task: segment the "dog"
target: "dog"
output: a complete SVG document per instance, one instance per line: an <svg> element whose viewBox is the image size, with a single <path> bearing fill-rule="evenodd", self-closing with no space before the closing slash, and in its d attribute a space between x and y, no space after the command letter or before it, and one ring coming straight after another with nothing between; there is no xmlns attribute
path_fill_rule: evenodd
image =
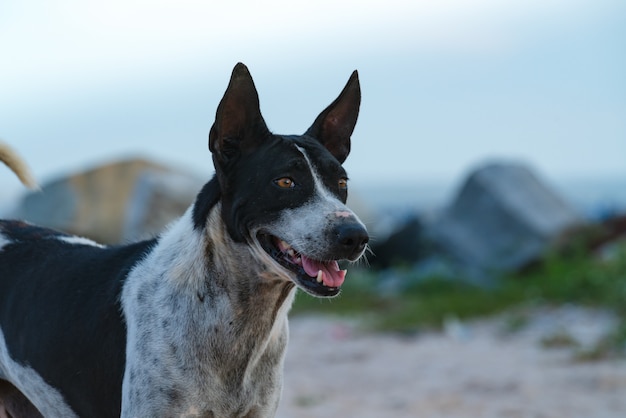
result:
<svg viewBox="0 0 626 418"><path fill-rule="evenodd" d="M0 221L0 416L91 417L274 417L282 390L282 372L288 337L288 314L297 288L316 297L336 297L347 273L338 264L339 260L358 261L368 246L367 228L347 206L347 175L342 165L350 151L350 143L362 99L356 70L336 100L320 113L304 135L277 135L270 132L261 115L257 90L245 64L236 64L208 137L215 173L184 214L155 239L119 246L104 246L89 240L14 220Z"/></svg>

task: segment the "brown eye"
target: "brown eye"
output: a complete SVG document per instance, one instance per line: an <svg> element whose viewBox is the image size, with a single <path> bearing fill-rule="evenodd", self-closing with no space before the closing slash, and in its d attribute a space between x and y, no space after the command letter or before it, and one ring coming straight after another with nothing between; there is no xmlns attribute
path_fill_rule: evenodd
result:
<svg viewBox="0 0 626 418"><path fill-rule="evenodd" d="M284 188L291 188L295 187L295 183L292 179L287 177L283 177L274 181L279 187Z"/></svg>
<svg viewBox="0 0 626 418"><path fill-rule="evenodd" d="M347 183L347 179L340 179L338 182L338 186L340 190L346 190L348 186Z"/></svg>

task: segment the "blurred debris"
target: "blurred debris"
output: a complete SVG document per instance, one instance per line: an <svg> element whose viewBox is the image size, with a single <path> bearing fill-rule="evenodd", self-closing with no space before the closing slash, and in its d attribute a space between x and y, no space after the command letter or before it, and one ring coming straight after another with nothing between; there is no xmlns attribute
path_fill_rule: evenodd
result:
<svg viewBox="0 0 626 418"><path fill-rule="evenodd" d="M154 162L141 159L131 159L104 165L44 184L41 191L26 195L12 216L41 225L88 237L104 243L113 243L147 237L158 233L166 224L183 213L192 202L203 183L201 179Z"/></svg>
<svg viewBox="0 0 626 418"><path fill-rule="evenodd" d="M616 215L611 218L604 220L600 225L601 231L589 244L591 250L595 251L603 257L607 258L610 257L618 252L621 245L626 239L626 214Z"/></svg>
<svg viewBox="0 0 626 418"><path fill-rule="evenodd" d="M626 214L617 214L609 218L582 225L571 229L560 235L552 247L554 252L566 257L574 257L584 254L595 254L601 259L608 260L620 256L623 252L626 242Z"/></svg>
<svg viewBox="0 0 626 418"><path fill-rule="evenodd" d="M454 315L450 315L444 319L442 328L445 335L449 338L455 341L461 342L466 341L471 338L471 328L465 324Z"/></svg>

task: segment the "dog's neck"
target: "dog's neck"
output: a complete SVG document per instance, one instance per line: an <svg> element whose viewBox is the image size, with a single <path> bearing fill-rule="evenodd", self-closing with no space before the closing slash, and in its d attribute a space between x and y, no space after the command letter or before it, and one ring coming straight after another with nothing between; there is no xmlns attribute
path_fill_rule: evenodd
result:
<svg viewBox="0 0 626 418"><path fill-rule="evenodd" d="M246 243L237 243L231 238L221 217L222 210L219 202L212 209L208 217L203 234L204 240L203 253L206 258L206 266L210 266L204 281L196 284L197 295L201 300L205 297L212 297L222 289L226 292L230 304L236 317L230 320L241 321L242 328L256 333L269 334L277 321L284 322L295 292L295 285L290 281L286 280L268 266L267 262L268 258L259 247L255 248Z"/></svg>
<svg viewBox="0 0 626 418"><path fill-rule="evenodd" d="M258 339L258 332L269 333L276 320L284 320L292 302L295 289L293 283L272 272L262 260L256 259L260 255L250 245L236 242L229 236L225 225L221 218L221 206L219 202L209 211L204 230L198 231L191 226L190 217L193 209L189 209L161 238L153 253L163 262L162 272L172 290L195 300L195 304L225 305L225 309L217 312L224 314L222 321L236 324L240 330L253 329Z"/></svg>
<svg viewBox="0 0 626 418"><path fill-rule="evenodd" d="M193 292L202 303L205 298L214 298L225 291L231 303L242 309L254 309L258 308L278 310L284 303L285 292L295 289L293 283L272 268L270 259L265 255L260 247L255 247L248 243L235 242L230 236L221 216L221 205L218 201L209 211L202 231L192 227L190 219L193 215L193 206L160 238L155 252L161 252L164 257L170 257L171 261L166 276L170 285L180 288L180 292Z"/></svg>
<svg viewBox="0 0 626 418"><path fill-rule="evenodd" d="M184 376L190 383L180 390L197 391L198 402L208 402L215 396L232 396L231 403L256 404L278 401L281 383L280 376L288 337L287 314L293 301L295 290L293 283L280 278L259 260L249 245L234 242L230 237L221 218L221 207L219 202L209 210L204 229L200 231L193 224L193 206L160 237L156 246L129 276L122 299L128 324L128 360L137 364L138 369L152 368L142 351L147 347L164 347L176 353L176 362L192 365L194 376ZM260 389L276 394L265 400L254 399L257 395L249 392ZM222 387L216 392L216 382L222 382ZM238 399L245 394L251 400ZM224 399L212 399L220 404ZM180 369L174 368L172 374Z"/></svg>

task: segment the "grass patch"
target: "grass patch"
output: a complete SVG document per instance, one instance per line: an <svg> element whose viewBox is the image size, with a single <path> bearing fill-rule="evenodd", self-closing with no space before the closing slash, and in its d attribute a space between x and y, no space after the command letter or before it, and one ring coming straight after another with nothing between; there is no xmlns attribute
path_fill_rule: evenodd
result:
<svg viewBox="0 0 626 418"><path fill-rule="evenodd" d="M541 265L525 273L503 278L492 288L477 287L461 280L434 278L417 280L406 272L402 275L401 290L392 294L380 292L380 279L375 273L364 271L351 273L340 296L331 300L315 299L300 292L293 309L294 313L319 312L352 316L357 315L366 319L367 326L374 330L385 331L411 332L424 327L440 327L446 318L455 317L461 320L495 314L520 305L562 304L571 303L592 307L601 307L613 310L622 320L622 327L612 340L613 345L624 347L626 343L626 246L622 246L609 260L585 254L553 255L547 257Z"/></svg>
<svg viewBox="0 0 626 418"><path fill-rule="evenodd" d="M445 318L454 317L461 320L478 316L484 316L499 312L522 301L523 297L519 294L508 289L487 290L461 281L435 278L423 280L406 286L399 293L391 295L378 293L379 282L376 275L366 272L360 272L347 280L340 296L330 300L318 299L299 293L293 308L294 313L319 312L350 316L358 315L366 318L369 328L378 331L412 332L424 327L440 327ZM411 278L407 276L406 281L411 283Z"/></svg>

